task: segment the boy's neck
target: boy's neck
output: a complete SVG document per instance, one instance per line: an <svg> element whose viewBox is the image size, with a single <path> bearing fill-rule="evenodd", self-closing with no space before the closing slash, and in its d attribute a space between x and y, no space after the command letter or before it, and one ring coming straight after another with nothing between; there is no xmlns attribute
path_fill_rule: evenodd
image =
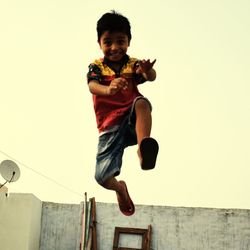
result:
<svg viewBox="0 0 250 250"><path fill-rule="evenodd" d="M111 61L105 57L104 58L104 63L108 65L111 69L115 71L116 74L119 74L120 72L120 71L124 65L128 62L129 58L130 57L126 54L127 55L124 55L122 59L118 61Z"/></svg>

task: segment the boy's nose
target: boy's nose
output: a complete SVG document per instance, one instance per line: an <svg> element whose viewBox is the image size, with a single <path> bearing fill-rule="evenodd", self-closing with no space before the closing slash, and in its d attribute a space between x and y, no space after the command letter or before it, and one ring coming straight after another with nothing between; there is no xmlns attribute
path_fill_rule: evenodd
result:
<svg viewBox="0 0 250 250"><path fill-rule="evenodd" d="M117 44L113 43L111 47L111 50L117 50L118 48Z"/></svg>

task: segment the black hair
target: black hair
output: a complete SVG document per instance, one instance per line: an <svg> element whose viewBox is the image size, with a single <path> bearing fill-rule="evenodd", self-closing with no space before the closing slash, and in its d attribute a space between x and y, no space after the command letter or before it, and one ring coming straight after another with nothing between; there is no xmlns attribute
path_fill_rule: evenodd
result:
<svg viewBox="0 0 250 250"><path fill-rule="evenodd" d="M97 28L98 42L100 41L100 38L103 33L107 31L111 33L116 32L120 32L124 33L128 36L128 40L130 41L132 37L131 34L131 28L129 20L124 16L113 10L110 12L106 13L98 20L97 24Z"/></svg>

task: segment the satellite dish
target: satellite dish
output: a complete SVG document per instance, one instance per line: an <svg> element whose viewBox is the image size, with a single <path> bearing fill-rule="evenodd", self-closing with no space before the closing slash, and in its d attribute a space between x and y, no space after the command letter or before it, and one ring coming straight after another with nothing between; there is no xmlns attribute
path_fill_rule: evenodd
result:
<svg viewBox="0 0 250 250"><path fill-rule="evenodd" d="M18 180L20 176L20 170L17 164L14 162L10 160L5 160L1 162L0 167L0 173L2 176L6 181L6 183L9 182L14 182Z"/></svg>

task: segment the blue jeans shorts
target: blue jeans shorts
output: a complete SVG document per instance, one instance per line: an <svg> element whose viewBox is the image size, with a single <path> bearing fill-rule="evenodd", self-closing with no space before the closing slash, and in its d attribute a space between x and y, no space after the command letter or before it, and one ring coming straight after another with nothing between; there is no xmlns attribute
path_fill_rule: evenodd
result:
<svg viewBox="0 0 250 250"><path fill-rule="evenodd" d="M137 100L142 99L147 100L152 111L152 106L148 99L142 96L138 96L134 101L129 114L125 116L122 122L116 130L111 132L107 132L101 135L100 134L97 153L96 160L96 165L95 178L97 182L101 185L107 180L112 177L119 175L121 170L123 153L125 148L129 146L136 145L137 143L137 138L135 128L136 115L135 114L135 104Z"/></svg>

